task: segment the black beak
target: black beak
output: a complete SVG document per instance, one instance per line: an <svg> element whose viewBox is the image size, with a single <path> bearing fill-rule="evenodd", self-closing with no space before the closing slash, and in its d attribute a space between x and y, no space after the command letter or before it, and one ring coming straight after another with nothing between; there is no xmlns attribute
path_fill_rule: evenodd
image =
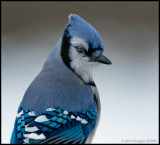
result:
<svg viewBox="0 0 160 145"><path fill-rule="evenodd" d="M101 51L96 51L92 54L91 59L91 61L97 62L110 65L111 64L113 63L107 58L107 57L103 55Z"/></svg>
<svg viewBox="0 0 160 145"><path fill-rule="evenodd" d="M108 64L109 65L113 63L107 58L107 57L102 54L97 58L97 61L104 64Z"/></svg>

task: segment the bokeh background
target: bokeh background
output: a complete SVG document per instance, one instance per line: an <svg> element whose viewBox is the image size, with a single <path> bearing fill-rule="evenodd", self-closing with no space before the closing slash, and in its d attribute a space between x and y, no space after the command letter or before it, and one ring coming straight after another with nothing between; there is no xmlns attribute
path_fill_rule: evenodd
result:
<svg viewBox="0 0 160 145"><path fill-rule="evenodd" d="M23 96L27 88L39 72L46 58L62 35L64 27L68 22L68 15L71 13L76 13L87 21L96 28L101 35L104 42L104 53L112 61L113 65L109 66L103 65L99 66L94 73L94 77L100 94L102 105L102 113L100 123L96 134L93 143L97 143L150 142L159 142L158 135L158 56L159 52L158 45L158 11L159 7L158 2L2 2L2 52L2 134L2 143L9 143L18 107Z"/></svg>

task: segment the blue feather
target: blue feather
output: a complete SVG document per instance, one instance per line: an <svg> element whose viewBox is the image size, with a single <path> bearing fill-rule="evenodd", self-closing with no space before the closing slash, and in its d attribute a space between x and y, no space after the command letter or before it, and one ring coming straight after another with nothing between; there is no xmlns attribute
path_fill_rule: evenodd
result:
<svg viewBox="0 0 160 145"><path fill-rule="evenodd" d="M73 14L69 15L69 22L68 27L67 29L69 33L68 36L69 37L77 36L87 40L90 43L91 47L89 47L93 49L93 51L94 51L98 49L103 50L103 42L99 34L94 27L93 27L87 22L83 19L77 15L76 14Z"/></svg>
<svg viewBox="0 0 160 145"><path fill-rule="evenodd" d="M96 112L89 112L92 110L88 109L89 110L85 112L85 114L81 112L66 112L69 114L64 114L64 110L60 109L56 109L53 111L45 111L45 113L42 113L42 117L43 116L50 114L50 119L49 117L47 121L43 121L37 122L35 119L41 116L30 116L29 113L30 111L26 112L28 111L23 110L22 105L21 107L20 105L21 109L19 109L25 113L16 118L15 126L14 130L12 134L11 143L23 143L25 136L24 134L29 135L31 134L29 133L34 133L41 136L42 132L46 138L47 139L41 142L51 142L49 141L50 139L52 143L61 142L67 143L68 142L76 143L77 142L82 142L83 139L88 137L93 128L91 126L96 123L96 119L97 117ZM38 139L29 139L30 144L31 143L37 143L42 141ZM32 131L24 130L27 128L32 128L36 126L38 130ZM82 119L88 120L87 124L80 123ZM31 119L30 122L25 122L25 116L26 116ZM82 116L81 120L76 119L76 118ZM71 117L74 113L75 119L71 118ZM63 115L60 115L58 114L62 114ZM55 140L53 139L56 138Z"/></svg>

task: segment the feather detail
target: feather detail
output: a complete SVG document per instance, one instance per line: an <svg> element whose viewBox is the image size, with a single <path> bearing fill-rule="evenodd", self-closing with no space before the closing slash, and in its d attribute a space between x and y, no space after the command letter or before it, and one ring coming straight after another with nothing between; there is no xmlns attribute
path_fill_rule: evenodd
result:
<svg viewBox="0 0 160 145"><path fill-rule="evenodd" d="M47 108L45 112L42 113L42 115L36 116L33 113L33 111L25 110L23 110L22 106L20 107L21 111L19 111L17 121L15 124L18 127L14 129L17 133L18 142L16 143L43 143L41 142L48 143L81 143L85 142L88 136L92 130L91 124L96 124L97 117L96 112L94 112L91 108L87 111L81 112L68 112L67 110L63 110L59 108L55 109ZM32 119L29 122L28 119Z"/></svg>

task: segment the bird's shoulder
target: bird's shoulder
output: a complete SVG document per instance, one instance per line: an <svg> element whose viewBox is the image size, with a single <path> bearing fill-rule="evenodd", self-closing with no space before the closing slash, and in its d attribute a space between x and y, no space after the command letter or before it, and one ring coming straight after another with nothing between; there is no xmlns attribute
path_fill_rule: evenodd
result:
<svg viewBox="0 0 160 145"><path fill-rule="evenodd" d="M80 80L76 77L74 75L69 79L60 71L55 70L51 72L53 73L46 72L40 73L28 88L25 94L21 103L24 109L28 109L33 110L37 113L40 114L47 108L52 107L56 108L58 107L64 110L73 111L78 111L87 110L89 105L96 109L97 108L96 103L94 99L94 95L92 90L91 87L85 84ZM57 77L56 75L59 71L59 75ZM72 74L71 72L68 74ZM56 71L57 73L54 72Z"/></svg>

